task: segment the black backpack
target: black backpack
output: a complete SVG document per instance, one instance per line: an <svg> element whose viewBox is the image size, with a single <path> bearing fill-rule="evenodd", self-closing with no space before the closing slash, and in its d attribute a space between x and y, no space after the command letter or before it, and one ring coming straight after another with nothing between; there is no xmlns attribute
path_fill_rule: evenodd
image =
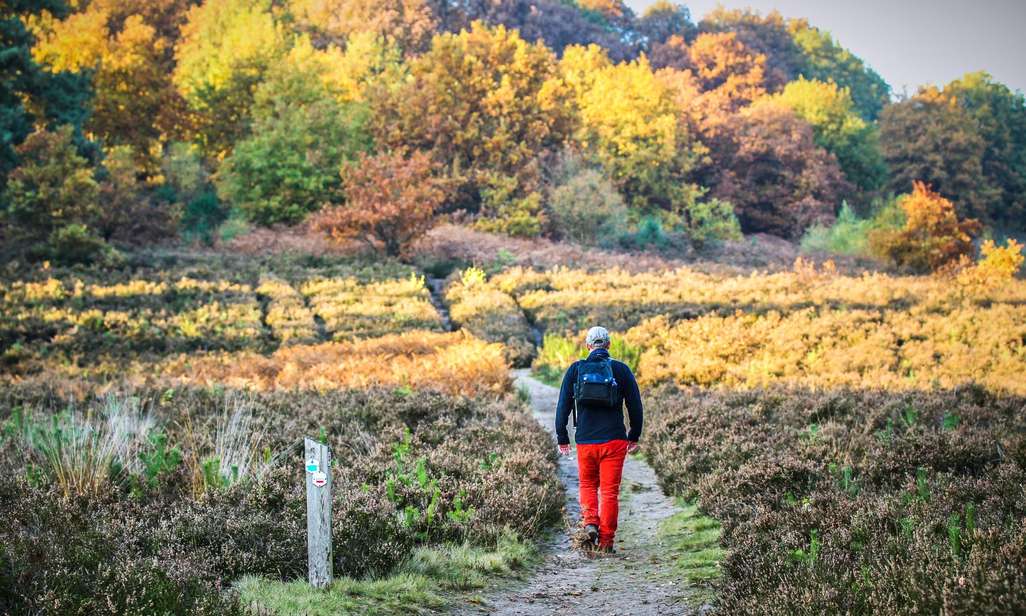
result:
<svg viewBox="0 0 1026 616"><path fill-rule="evenodd" d="M607 358L595 361L582 360L578 362L577 377L574 387L574 425L577 425L576 411L578 403L584 403L590 406L596 406L612 408L620 402L619 386L612 372L611 360Z"/></svg>

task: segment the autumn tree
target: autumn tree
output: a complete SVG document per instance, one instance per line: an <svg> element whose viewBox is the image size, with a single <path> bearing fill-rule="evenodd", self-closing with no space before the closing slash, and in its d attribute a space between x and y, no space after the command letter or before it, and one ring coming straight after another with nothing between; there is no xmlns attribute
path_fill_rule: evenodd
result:
<svg viewBox="0 0 1026 616"><path fill-rule="evenodd" d="M862 60L838 44L829 33L811 26L803 18L789 21L788 28L796 44L801 50L805 58L804 67L800 69L800 74L810 80L835 83L840 88L847 89L853 102L854 108L863 119L870 121L875 120L884 106L889 100L890 88L880 75L867 66Z"/></svg>
<svg viewBox="0 0 1026 616"><path fill-rule="evenodd" d="M740 109L765 94L765 57L753 53L738 40L735 33L700 33L689 46L681 36L673 36L653 50L653 62L657 62L664 82L670 83L675 92L676 102L688 124L707 143L715 142L722 127L729 118Z"/></svg>
<svg viewBox="0 0 1026 616"><path fill-rule="evenodd" d="M993 221L991 214L1000 202L1000 191L990 184L983 171L983 159L987 144L973 115L952 95L943 93L934 87L927 87L909 99L888 106L883 110L880 120L880 137L882 150L891 178L884 188L899 194L915 181L920 181L956 204L959 216L975 218L985 222Z"/></svg>
<svg viewBox="0 0 1026 616"><path fill-rule="evenodd" d="M436 212L445 198L444 182L434 176L434 165L428 155L418 151L407 157L397 152L384 152L372 156L362 154L350 164L345 165L342 171L346 200L344 204L327 208L313 218L312 226L338 240L359 240L376 250L391 256L402 255L410 244L433 226Z"/></svg>
<svg viewBox="0 0 1026 616"><path fill-rule="evenodd" d="M880 187L885 179L886 169L879 147L878 133L875 125L868 123L857 114L849 92L833 83L827 83L800 78L786 86L782 92L766 99L766 104L781 104L789 108L812 126L817 144L835 155L847 179L863 191L873 191Z"/></svg>
<svg viewBox="0 0 1026 616"><path fill-rule="evenodd" d="M683 122L672 91L653 71L645 58L626 63L614 64L595 46L568 48L560 64L565 80L574 91L578 122L575 140L589 159L603 168L631 206L647 213L666 212L679 217L696 196L699 189L688 181L688 175L705 149Z"/></svg>
<svg viewBox="0 0 1026 616"><path fill-rule="evenodd" d="M986 72L970 73L944 87L944 93L956 98L961 106L975 121L980 135L984 142L981 164L983 175L988 183L998 191L989 211L989 219L997 223L1020 229L1026 228L1026 100L1022 93L1014 93L1002 84L995 82Z"/></svg>
<svg viewBox="0 0 1026 616"><path fill-rule="evenodd" d="M755 54L737 38L736 33L720 33L716 34L700 34L689 48L690 65L686 67L693 71L702 90L712 93L712 97L723 102L719 107L729 112L736 111L752 102L766 92L765 75L765 56Z"/></svg>
<svg viewBox="0 0 1026 616"><path fill-rule="evenodd" d="M895 229L887 228L872 231L869 237L870 247L876 253L900 267L905 267L918 272L934 271L965 256L971 255L974 250L973 237L982 228L977 220L969 219L959 219L953 204L921 182L913 182L913 193L902 196L897 202L905 217L904 226Z"/></svg>
<svg viewBox="0 0 1026 616"><path fill-rule="evenodd" d="M41 122L53 127L64 125L72 125L79 150L85 150L88 146L80 131L88 114L89 84L88 75L66 71L51 71L34 60L32 50L37 41L25 24L40 18L44 13L57 18L65 17L69 12L66 3L60 0L44 0L37 2L4 2L0 7L0 78L0 158L0 190L7 176L19 161L16 149Z"/></svg>
<svg viewBox="0 0 1026 616"><path fill-rule="evenodd" d="M629 9L620 3L610 3L609 7L619 6L621 15L617 17L614 10L607 13L582 7L573 2L561 0L479 0L455 3L444 0L433 0L432 4L439 19L439 26L442 31L458 32L463 29L469 29L474 21L480 21L491 27L501 26L518 32L520 37L531 43L542 43L559 56L567 46L596 44L605 49L610 57L617 61L634 58L639 51L638 36L634 33Z"/></svg>
<svg viewBox="0 0 1026 616"><path fill-rule="evenodd" d="M188 6L181 0L161 0L157 2L142 2L138 0L98 0L84 5L84 9L44 28L46 34L34 51L36 57L55 70L83 71L91 74L94 94L92 112L86 128L108 146L130 146L139 171L150 174L157 173L164 140L183 133L187 124L185 103L170 80L174 67L173 46Z"/></svg>
<svg viewBox="0 0 1026 616"><path fill-rule="evenodd" d="M696 26L691 21L690 11L683 4L676 4L667 0L658 0L647 8L637 21L635 26L638 32L645 40L646 47L650 52L653 45L662 43L675 36L680 37L683 42L692 38L696 30Z"/></svg>
<svg viewBox="0 0 1026 616"><path fill-rule="evenodd" d="M358 33L369 33L386 41L407 54L416 54L426 50L438 26L437 20L430 4L425 0L291 0L290 8L300 28L312 34L318 47L330 43L343 47L348 39Z"/></svg>
<svg viewBox="0 0 1026 616"><path fill-rule="evenodd" d="M806 59L801 48L794 39L789 30L788 23L779 12L773 11L764 16L749 9L729 10L719 6L699 22L699 32L717 33L733 32L741 43L755 54L765 56L765 85L768 91L777 92L806 69Z"/></svg>
<svg viewBox="0 0 1026 616"><path fill-rule="evenodd" d="M100 249L103 243L97 234L96 225L100 217L99 187L94 177L94 168L77 150L74 142L73 129L68 125L54 131L36 130L16 150L20 164L10 175L1 199L6 207L0 211L0 222L7 249L16 248L27 256L37 258L56 256L86 256L80 248L88 247L86 252Z"/></svg>
<svg viewBox="0 0 1026 616"><path fill-rule="evenodd" d="M780 105L757 105L745 109L731 118L725 126L723 142L713 149L714 169L712 196L732 203L745 233L764 232L790 238L799 237L811 224L831 222L842 196L850 189L833 155L816 145L812 128L789 109Z"/></svg>
<svg viewBox="0 0 1026 616"><path fill-rule="evenodd" d="M176 50L177 65L173 77L174 83L197 117L197 139L207 154L219 158L227 155L233 144L249 131L250 112L256 87L264 78L270 66L283 56L289 47L289 35L271 14L271 0L208 0L189 9Z"/></svg>
<svg viewBox="0 0 1026 616"><path fill-rule="evenodd" d="M376 110L375 132L380 145L426 151L442 173L453 180L456 190L453 206L477 211L482 202L481 189L505 178L513 178L518 198L533 192L537 170L532 164L537 153L562 143L570 130L566 88L558 76L555 56L542 45L528 43L516 33L500 26L492 29L478 22L469 31L435 36L430 51L409 62L410 77L397 88L379 88L371 103Z"/></svg>
<svg viewBox="0 0 1026 616"><path fill-rule="evenodd" d="M371 140L367 127L369 114L364 104L340 102L336 93L326 86L323 66L301 55L288 55L269 69L266 80L256 88L252 109L253 129L250 136L237 143L220 168L217 179L218 195L238 208L252 221L261 224L296 223L325 203L342 201L341 186L338 170L342 164L370 148Z"/></svg>

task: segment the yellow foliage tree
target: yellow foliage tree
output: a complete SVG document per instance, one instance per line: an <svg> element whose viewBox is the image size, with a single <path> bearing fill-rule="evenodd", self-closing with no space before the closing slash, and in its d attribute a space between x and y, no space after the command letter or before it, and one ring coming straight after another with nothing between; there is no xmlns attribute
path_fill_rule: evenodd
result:
<svg viewBox="0 0 1026 616"><path fill-rule="evenodd" d="M960 285L965 288L986 290L1001 286L1012 281L1022 267L1025 258L1023 254L1023 245L1011 238L1006 241L1005 247L999 246L992 240L986 240L981 247L981 258L976 264L969 264L967 257L964 261L963 266L958 273L957 280Z"/></svg>
<svg viewBox="0 0 1026 616"><path fill-rule="evenodd" d="M578 120L575 139L591 159L603 167L632 206L647 211L665 210L677 215L696 198L697 188L686 182L686 176L704 150L682 121L675 100L675 92L655 74L644 56L633 62L612 64L597 46L567 48L560 65L564 78L574 91Z"/></svg>
<svg viewBox="0 0 1026 616"><path fill-rule="evenodd" d="M290 37L282 26L276 22L267 0L210 0L190 10L176 50L177 64L173 77L175 85L198 117L197 139L208 154L223 157L238 138L246 133L254 90L261 81L271 65L289 50Z"/></svg>
<svg viewBox="0 0 1026 616"><path fill-rule="evenodd" d="M94 95L90 117L85 128L109 146L130 146L139 171L151 174L159 172L160 149L169 140L181 135L187 124L185 103L171 82L173 41L184 14L184 4L175 0L162 0L141 6L131 0L102 0L87 4L81 12L71 14L65 20L39 22L40 41L33 50L36 59L57 71L92 71Z"/></svg>

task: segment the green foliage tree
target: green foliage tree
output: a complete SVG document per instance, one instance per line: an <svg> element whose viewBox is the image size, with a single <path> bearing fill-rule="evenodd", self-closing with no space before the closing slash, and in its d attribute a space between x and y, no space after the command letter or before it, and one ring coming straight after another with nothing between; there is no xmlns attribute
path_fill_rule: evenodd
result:
<svg viewBox="0 0 1026 616"><path fill-rule="evenodd" d="M884 106L889 100L890 88L880 75L867 66L863 61L848 50L837 44L829 33L809 25L805 19L795 19L789 21L788 27L793 39L804 55L805 63L799 74L808 79L835 83L840 88L847 89L852 99L855 109L863 119L870 121L875 120Z"/></svg>
<svg viewBox="0 0 1026 616"><path fill-rule="evenodd" d="M848 91L834 84L800 78L786 85L782 92L767 99L767 104L781 104L789 108L813 127L816 143L835 155L847 179L864 191L873 192L882 185L886 176L886 169L880 149L878 133L875 125L868 123L857 114Z"/></svg>
<svg viewBox="0 0 1026 616"><path fill-rule="evenodd" d="M357 103L341 103L325 86L320 73L294 64L285 59L270 70L266 81L257 88L253 108L253 130L251 136L238 143L219 169L216 182L219 196L243 212L247 219L262 225L281 223L295 224L327 202L342 202L339 168L358 153L370 149L371 139L367 128L368 111L365 105Z"/></svg>
<svg viewBox="0 0 1026 616"><path fill-rule="evenodd" d="M731 203L713 198L695 203L688 208L687 215L687 223L688 235L692 242L700 248L714 243L726 240L737 240L742 238L740 224Z"/></svg>
<svg viewBox="0 0 1026 616"><path fill-rule="evenodd" d="M44 13L61 17L67 14L67 6L62 0L8 0L0 4L0 119L0 189L13 168L19 163L16 148L33 130L36 122L45 122L50 128L66 124L74 127L77 145L84 152L91 149L81 134L81 126L88 114L87 102L90 95L88 75L66 71L51 72L40 66L31 55L36 39L26 26L26 22L38 18Z"/></svg>
<svg viewBox="0 0 1026 616"><path fill-rule="evenodd" d="M607 178L597 170L577 165L570 165L558 182L548 193L547 206L554 229L561 236L582 244L595 244L605 240L616 239L618 227L623 226L627 218L627 209L621 196Z"/></svg>
<svg viewBox="0 0 1026 616"><path fill-rule="evenodd" d="M193 143L174 142L167 147L162 163L162 170L165 181L162 193L166 201L177 204L181 210L179 230L183 238L189 241L198 240L208 243L212 242L215 230L227 219L228 213L216 194L198 147Z"/></svg>
<svg viewBox="0 0 1026 616"><path fill-rule="evenodd" d="M1026 229L1026 97L1021 93L1014 93L1006 86L996 82L985 72L969 73L959 80L953 81L944 88L944 93L956 98L963 109L975 119L979 133L984 142L981 165L984 177L999 193L989 212L989 218L996 223L1019 229Z"/></svg>
<svg viewBox="0 0 1026 616"><path fill-rule="evenodd" d="M174 83L196 117L196 138L208 155L220 158L229 152L233 144L249 132L250 112L256 88L263 80L271 66L287 52L290 42L288 33L272 14L270 0L209 0L190 9L175 51L177 63L173 76Z"/></svg>
<svg viewBox="0 0 1026 616"><path fill-rule="evenodd" d="M383 146L427 151L440 170L454 182L453 206L476 211L482 204L482 191L497 177L514 178L516 185L511 198L526 198L535 190L537 171L533 159L540 153L563 142L570 130L566 88L558 77L555 56L541 44L529 44L516 33L500 26L492 29L476 21L470 30L436 36L429 51L409 62L410 77L396 88L378 87L370 101L375 113L375 135Z"/></svg>
<svg viewBox="0 0 1026 616"><path fill-rule="evenodd" d="M933 87L927 87L909 99L888 106L883 110L880 120L880 136L882 151L891 176L885 188L894 194L903 193L914 181L922 181L943 196L955 203L960 217L971 217L990 224L994 219L993 213L999 208L1001 193L983 173L983 159L987 144L973 115L952 95L946 94Z"/></svg>
<svg viewBox="0 0 1026 616"><path fill-rule="evenodd" d="M645 40L646 47L650 50L654 44L662 43L674 36L678 36L685 40L692 38L697 28L691 21L690 12L686 6L665 0L657 0L647 8L637 21L636 26L637 31Z"/></svg>
<svg viewBox="0 0 1026 616"><path fill-rule="evenodd" d="M801 241L801 249L806 252L824 252L856 256L868 254L868 234L876 227L874 219L860 218L846 201L842 206L834 223L830 226L818 224L811 226L806 232Z"/></svg>
<svg viewBox="0 0 1026 616"><path fill-rule="evenodd" d="M101 250L104 245L95 228L101 214L99 186L94 178L92 164L78 153L71 126L64 126L53 132L42 130L32 133L15 151L21 163L9 176L2 198L7 207L0 212L6 248L15 249L23 256L30 258L69 258L79 260Z"/></svg>

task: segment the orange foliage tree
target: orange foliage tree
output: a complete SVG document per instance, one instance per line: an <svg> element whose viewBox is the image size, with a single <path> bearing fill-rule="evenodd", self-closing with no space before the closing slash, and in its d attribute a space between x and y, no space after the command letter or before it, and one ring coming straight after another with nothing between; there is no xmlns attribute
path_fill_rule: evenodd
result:
<svg viewBox="0 0 1026 616"><path fill-rule="evenodd" d="M418 151L406 158L399 152L387 152L369 156L361 154L359 159L343 169L345 190L348 201L343 205L325 209L313 218L312 225L338 240L359 240L392 256L399 256L410 242L431 228L435 222L434 214L445 198L442 181L433 176L434 166L426 154Z"/></svg>
<svg viewBox="0 0 1026 616"><path fill-rule="evenodd" d="M880 229L871 233L869 239L872 250L896 265L919 271L933 271L971 254L973 250L972 236L982 228L979 222L973 219L959 220L952 202L935 192L925 183L916 180L913 184L913 192L900 198L899 204L905 214L905 226L898 229Z"/></svg>

